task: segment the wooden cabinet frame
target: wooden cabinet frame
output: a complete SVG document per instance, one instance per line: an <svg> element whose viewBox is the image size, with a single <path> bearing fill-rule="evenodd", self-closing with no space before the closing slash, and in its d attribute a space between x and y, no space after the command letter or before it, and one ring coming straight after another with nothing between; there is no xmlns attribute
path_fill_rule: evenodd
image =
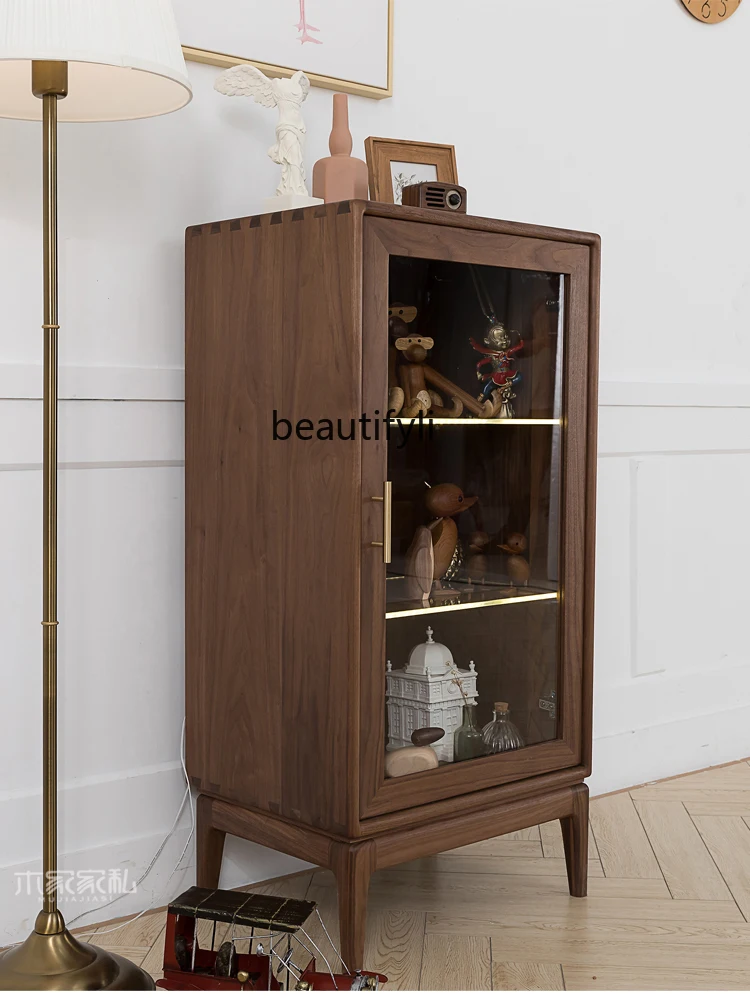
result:
<svg viewBox="0 0 750 1000"><path fill-rule="evenodd" d="M599 239L593 235L375 203L342 203L192 227L187 232L186 296L186 682L188 771L199 786L198 881L205 886L217 884L225 832L239 835L334 870L339 884L343 952L348 965L361 966L368 877L376 869L556 818L562 823L572 893L586 894L587 790L582 780L590 773L597 394ZM272 441L269 420L274 409L288 419L381 412L387 391L388 258L391 254L549 271L566 275L563 424L560 732L558 738L504 756L471 761L387 782L383 778L385 594L382 552L370 543L382 540L382 505L373 502L387 477L385 443Z"/></svg>

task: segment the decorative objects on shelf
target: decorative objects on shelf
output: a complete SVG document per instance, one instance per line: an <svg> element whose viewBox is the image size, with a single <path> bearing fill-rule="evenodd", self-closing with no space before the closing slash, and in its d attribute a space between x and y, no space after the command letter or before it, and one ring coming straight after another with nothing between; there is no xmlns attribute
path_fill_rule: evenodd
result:
<svg viewBox="0 0 750 1000"><path fill-rule="evenodd" d="M425 504L429 512L438 517L429 525L433 548L433 590L449 594L454 592L449 588L444 588L440 582L445 579L448 583L457 575L462 559L462 550L458 537L458 528L452 517L468 509L477 501L478 497L466 497L459 486L447 482L434 487L429 487L425 499Z"/></svg>
<svg viewBox="0 0 750 1000"><path fill-rule="evenodd" d="M510 720L510 713L508 703L504 702L496 702L494 706L493 719L482 729L482 737L487 753L493 754L521 748L525 746L525 742L518 729Z"/></svg>
<svg viewBox="0 0 750 1000"><path fill-rule="evenodd" d="M466 189L456 184L424 181L420 183L407 185L402 190L402 204L406 206L450 211L466 214L467 208Z"/></svg>
<svg viewBox="0 0 750 1000"><path fill-rule="evenodd" d="M476 714L476 704L470 701L464 695L464 704L462 710L462 722L460 726L454 733L454 761L461 761L468 760L483 756L486 752L481 730L477 727ZM469 667L470 673L476 672L474 662L470 660ZM463 695L463 681L459 678L457 683Z"/></svg>
<svg viewBox="0 0 750 1000"><path fill-rule="evenodd" d="M254 66L243 64L227 69L217 77L213 88L228 97L251 97L260 105L267 108L278 108L278 121L276 127L276 142L268 151L269 158L281 167L281 178L274 197L264 199L264 212L275 212L322 203L322 199L310 197L306 182L304 159L304 144L306 129L300 108L308 96L310 85L307 76L299 70L288 79L270 79Z"/></svg>
<svg viewBox="0 0 750 1000"><path fill-rule="evenodd" d="M388 330L389 334L388 355L388 412L392 417L397 417L403 409L405 397L404 391L400 384L398 372L399 352L396 347L396 341L409 335L408 325L416 318L417 310L415 306L409 306L396 302L389 307L388 314Z"/></svg>
<svg viewBox="0 0 750 1000"><path fill-rule="evenodd" d="M426 727L414 731L411 736L412 746L406 746L398 749L386 751L385 758L385 777L398 777L439 767L438 756L430 744L443 740L445 733L441 727Z"/></svg>
<svg viewBox="0 0 750 1000"><path fill-rule="evenodd" d="M492 403L488 416L506 419L513 419L514 411L510 401L516 397L512 387L519 378L519 372L511 370L512 356L522 350L524 343L521 339L518 344L512 347L510 335L502 323L495 323L488 331L484 339L485 346L480 345L471 337L470 342L474 350L484 355L476 365L478 379L486 384L477 398L481 403ZM483 373L481 369L487 365L491 366L489 373Z"/></svg>
<svg viewBox="0 0 750 1000"><path fill-rule="evenodd" d="M399 337L395 342L394 347L402 356L398 363L398 374L404 397L400 415L410 419L418 416L420 412L425 415L429 412L434 403L426 385L424 363L428 351L435 345L432 338L416 336Z"/></svg>
<svg viewBox="0 0 750 1000"><path fill-rule="evenodd" d="M346 94L337 93L333 95L333 119L329 142L330 156L317 161L313 168L313 196L329 202L368 198L368 169L364 161L351 156L353 146L348 117L348 98Z"/></svg>
<svg viewBox="0 0 750 1000"><path fill-rule="evenodd" d="M426 181L438 181L457 186L458 180L454 146L384 138L368 137L365 141L365 151L369 173L370 191L372 200L401 204L403 188Z"/></svg>
<svg viewBox="0 0 750 1000"><path fill-rule="evenodd" d="M729 19L738 9L743 0L682 0L685 7L695 18L704 23L709 24L720 23Z"/></svg>
<svg viewBox="0 0 750 1000"><path fill-rule="evenodd" d="M336 952L316 902L229 890L210 889L192 886L168 906L163 959L163 976L155 985L166 991L245 991L293 990L374 991L388 979L376 973L345 970L344 974L333 973L328 959L303 927L314 913ZM307 959L301 966L290 961L294 945ZM199 932L198 920L212 925L211 934ZM225 935L229 937L214 951L217 938L220 942ZM342 956L335 954L339 964Z"/></svg>
<svg viewBox="0 0 750 1000"><path fill-rule="evenodd" d="M527 548L527 537L519 532L513 532L508 535L505 545L500 543L497 547L507 554L507 570L511 583L515 586L528 586L531 571L528 561L522 554Z"/></svg>
<svg viewBox="0 0 750 1000"><path fill-rule="evenodd" d="M469 536L468 543L469 555L466 561L465 568L467 581L470 586L477 580L483 584L488 568L488 561L485 551L489 545L490 538L486 531L477 529Z"/></svg>
<svg viewBox="0 0 750 1000"><path fill-rule="evenodd" d="M97 122L144 118L177 111L190 101L191 92L170 0L81 0L63 5L46 0L4 0L0 18L0 117L42 121L43 151L43 288L44 376L43 401L43 653L43 837L42 866L43 906L27 939L0 956L0 991L152 990L153 980L133 962L76 939L67 928L58 904L59 877L57 830L58 635L57 492L58 454L58 223L57 156L58 122ZM96 689L89 685L85 688L94 712L113 714L110 705L96 704ZM69 709L77 718L82 710L79 703ZM19 754L33 756L27 747L19 745ZM79 136L75 129L68 139L72 145ZM7 132L6 143L17 133Z"/></svg>
<svg viewBox="0 0 750 1000"><path fill-rule="evenodd" d="M426 641L415 646L410 654L408 663L401 669L386 669L386 697L388 716L389 750L409 745L414 730L426 727L440 727L445 735L433 745L439 760L449 762L453 760L453 734L461 723L461 707L468 702L474 703L477 696L477 673L472 661L468 670L460 670L454 662L452 652L444 645L434 641L432 628L426 628Z"/></svg>
<svg viewBox="0 0 750 1000"><path fill-rule="evenodd" d="M463 490L454 483L444 483L433 487L429 487L425 497L425 505L430 513L437 517L452 517L472 507L478 500L478 496L466 497Z"/></svg>
<svg viewBox="0 0 750 1000"><path fill-rule="evenodd" d="M408 599L421 601L426 607L431 592L434 575L434 565L433 538L429 529L424 526L419 526L416 531L405 557L405 583L406 595Z"/></svg>
<svg viewBox="0 0 750 1000"><path fill-rule="evenodd" d="M440 377L440 387L444 389L448 386L453 390L452 407L445 407L438 393L427 388L427 382L434 382L434 371L425 364L428 350L434 347L434 339L410 334L407 325L417 317L416 307L394 303L389 309L389 395L388 406L391 417L402 416L412 419L420 413L426 414L430 412L437 417L460 417L463 411L462 392L459 387Z"/></svg>
<svg viewBox="0 0 750 1000"><path fill-rule="evenodd" d="M313 86L381 100L392 95L393 8L396 0L363 0L343 4L335 0L291 0L272 4L265 0L224 0L218 5L201 0L174 0L185 58L225 68L250 61L270 77L287 77L292 74L288 67L297 65L305 71Z"/></svg>
<svg viewBox="0 0 750 1000"><path fill-rule="evenodd" d="M455 521L447 516L436 520L430 527L432 541L434 562L433 563L433 579L437 585L446 575L453 561L458 543L458 530Z"/></svg>

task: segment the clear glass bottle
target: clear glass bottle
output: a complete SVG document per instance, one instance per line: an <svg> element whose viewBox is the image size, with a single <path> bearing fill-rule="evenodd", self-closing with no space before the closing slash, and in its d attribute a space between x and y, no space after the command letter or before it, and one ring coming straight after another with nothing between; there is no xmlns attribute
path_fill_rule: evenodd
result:
<svg viewBox="0 0 750 1000"><path fill-rule="evenodd" d="M462 724L454 733L454 750L453 761L468 760L485 755L486 751L481 732L477 725L476 718L476 705L472 704L463 705Z"/></svg>
<svg viewBox="0 0 750 1000"><path fill-rule="evenodd" d="M485 748L485 753L493 754L524 747L525 742L516 726L510 720L510 715L508 703L502 702L496 702L494 706L493 720L482 729L482 738Z"/></svg>

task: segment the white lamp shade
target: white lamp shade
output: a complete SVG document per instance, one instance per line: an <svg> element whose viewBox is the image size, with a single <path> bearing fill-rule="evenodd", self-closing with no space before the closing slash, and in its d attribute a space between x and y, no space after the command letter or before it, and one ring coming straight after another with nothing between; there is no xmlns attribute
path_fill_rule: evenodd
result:
<svg viewBox="0 0 750 1000"><path fill-rule="evenodd" d="M0 0L0 117L31 120L41 119L43 102L31 93L31 62L38 59L69 62L68 96L57 103L59 121L114 121L149 117L175 111L187 104L192 95L170 0Z"/></svg>

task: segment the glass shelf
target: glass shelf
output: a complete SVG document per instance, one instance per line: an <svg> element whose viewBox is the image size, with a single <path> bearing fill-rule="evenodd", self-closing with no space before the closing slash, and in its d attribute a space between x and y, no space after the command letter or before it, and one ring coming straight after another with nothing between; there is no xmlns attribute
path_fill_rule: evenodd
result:
<svg viewBox="0 0 750 1000"><path fill-rule="evenodd" d="M562 426L562 418L494 418L490 419L470 417L449 418L433 417L428 416L423 418L421 425L418 417L413 418L397 417L390 418L390 424L409 426L413 423L416 429L420 427L429 431L430 426L438 427L443 426L508 426L512 425L521 426Z"/></svg>
<svg viewBox="0 0 750 1000"><path fill-rule="evenodd" d="M459 425L463 426L476 425L494 425L507 426L511 425L522 426L560 426L562 422L561 418L497 418L489 419L469 417L465 418L428 418L424 422L436 426Z"/></svg>
<svg viewBox="0 0 750 1000"><path fill-rule="evenodd" d="M429 605L425 606L419 601L405 601L389 602L385 617L391 619L503 605L509 605L549 600L556 600L559 596L557 591L542 591L526 588L501 587L503 588L478 588L472 592L460 592L455 594L429 598ZM493 590L497 596L492 597L488 596Z"/></svg>

